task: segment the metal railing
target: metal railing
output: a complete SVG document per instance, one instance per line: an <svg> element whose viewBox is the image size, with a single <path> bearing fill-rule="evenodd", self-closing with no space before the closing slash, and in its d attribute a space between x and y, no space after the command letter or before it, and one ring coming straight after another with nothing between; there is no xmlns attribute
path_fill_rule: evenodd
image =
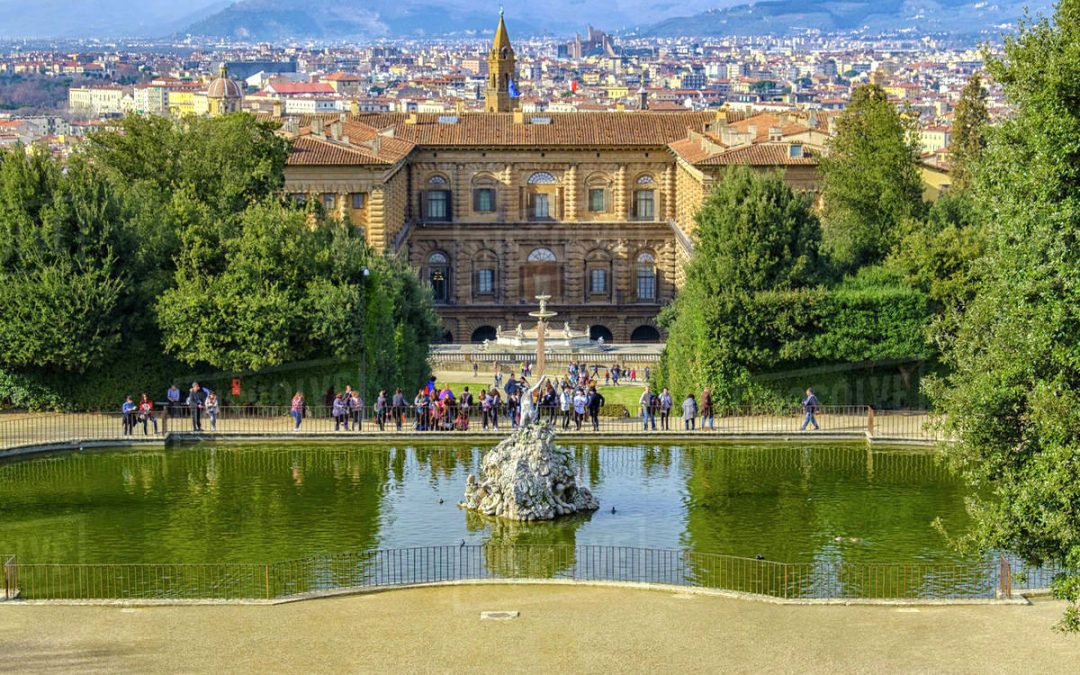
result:
<svg viewBox="0 0 1080 675"><path fill-rule="evenodd" d="M17 560L15 555L4 555L0 557L3 562L4 594L4 600L12 600L16 598L18 594L18 573Z"/></svg>
<svg viewBox="0 0 1080 675"><path fill-rule="evenodd" d="M457 545L364 551L266 563L172 564L17 564L5 565L5 583L17 578L20 599L119 599L142 600L196 599L277 599L351 589L371 589L446 582L525 579L658 584L731 591L781 599L890 599L913 600L1009 597L1016 585L1012 563L1004 558L954 564L880 564L839 562L787 563L687 551L606 546L519 546ZM1048 584L1055 571L1041 570L1039 579Z"/></svg>
<svg viewBox="0 0 1080 675"><path fill-rule="evenodd" d="M682 419L681 408L674 408L668 415L654 410L646 420L639 410L628 411L631 416L604 414L622 407L606 407L596 418L555 407L540 406L540 419L553 425L557 432L640 435L650 438L690 433L706 436L771 436L804 433L846 437L920 441L938 440L938 434L927 424L932 420L927 412L881 413L864 406L824 406L815 416L820 429L803 431L804 415L799 408L777 409L736 408L719 410L710 418L699 413L689 422ZM296 430L308 435L376 437L388 433L468 435L475 432L507 433L519 423L520 412L503 404L489 410L479 406L410 405L377 410L368 405L335 419L332 409L324 406L306 406L298 425L288 406L225 406L213 417L199 410L201 433L227 436L288 434ZM198 433L191 411L184 405L171 410L158 410L149 418L112 412L0 416L0 451L42 445L160 439L172 433L187 434Z"/></svg>

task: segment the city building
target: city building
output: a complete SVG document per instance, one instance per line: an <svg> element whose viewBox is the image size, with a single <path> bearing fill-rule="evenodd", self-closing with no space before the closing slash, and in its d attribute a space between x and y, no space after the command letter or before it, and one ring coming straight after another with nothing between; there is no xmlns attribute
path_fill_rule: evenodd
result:
<svg viewBox="0 0 1080 675"><path fill-rule="evenodd" d="M282 131L294 141L286 169L286 191L299 201L312 202L361 226L371 246L405 256L431 288L451 342L474 342L493 338L497 328L526 323L540 293L553 296L549 304L574 328L616 342L661 340L656 314L674 296L690 253L693 216L710 188L730 165L741 164L764 170L784 170L789 182L801 189L816 190L818 149L829 128L825 116L720 111L551 113L533 114L518 109L511 87L516 55L501 17L488 58L485 113L362 113L286 118Z"/></svg>

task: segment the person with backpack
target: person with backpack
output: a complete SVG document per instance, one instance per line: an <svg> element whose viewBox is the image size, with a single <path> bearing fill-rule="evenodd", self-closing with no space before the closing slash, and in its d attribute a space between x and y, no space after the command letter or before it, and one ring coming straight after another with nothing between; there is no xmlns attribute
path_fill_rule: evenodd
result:
<svg viewBox="0 0 1080 675"><path fill-rule="evenodd" d="M819 426L816 420L815 414L821 409L812 388L807 388L806 392L806 396L802 401L802 406L804 413L804 420L800 430L805 431L808 425L813 425L813 431L819 430Z"/></svg>
<svg viewBox="0 0 1080 675"><path fill-rule="evenodd" d="M667 387L665 387L659 397L659 407L661 423L661 429L666 431L669 430L669 419L671 410L673 406L673 399Z"/></svg>

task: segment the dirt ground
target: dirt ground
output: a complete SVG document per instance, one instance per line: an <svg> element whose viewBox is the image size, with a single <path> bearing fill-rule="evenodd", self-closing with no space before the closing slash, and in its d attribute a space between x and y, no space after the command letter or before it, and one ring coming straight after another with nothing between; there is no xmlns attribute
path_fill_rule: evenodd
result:
<svg viewBox="0 0 1080 675"><path fill-rule="evenodd" d="M1080 659L1080 636L1067 637L1051 631L1063 604L1042 599L1029 606L787 606L671 592L612 588L531 585L527 586L474 586L412 589L270 606L106 607L0 605L0 671L35 673L86 672L249 673L502 671L506 672L820 672L1075 673ZM518 611L519 618L501 621L481 620L481 611Z"/></svg>

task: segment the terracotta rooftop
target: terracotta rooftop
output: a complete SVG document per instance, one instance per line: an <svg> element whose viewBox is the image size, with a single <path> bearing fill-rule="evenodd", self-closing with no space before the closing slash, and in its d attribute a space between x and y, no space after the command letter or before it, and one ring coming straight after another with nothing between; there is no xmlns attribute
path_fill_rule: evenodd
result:
<svg viewBox="0 0 1080 675"><path fill-rule="evenodd" d="M401 139L378 134L378 130L363 124L354 122L348 122L342 126L342 135L340 140L334 140L324 135L313 134L311 127L302 128L299 135L293 140L287 164L292 166L332 165L345 166L378 165L392 165L404 158L415 146L411 143Z"/></svg>
<svg viewBox="0 0 1080 675"><path fill-rule="evenodd" d="M698 130L714 118L714 112L672 112L554 113L524 113L525 123L514 123L513 113L416 114L414 124L407 123L409 115L402 113L362 113L352 118L376 129L393 128L395 137L420 145L443 146L661 146L686 137L689 129ZM536 118L543 118L547 123L533 123Z"/></svg>
<svg viewBox="0 0 1080 675"><path fill-rule="evenodd" d="M710 148L698 138L688 138L669 144L671 151L689 163L700 166L744 165L751 166L771 166L816 165L819 158L808 148L802 145L802 154L796 158L791 156L791 143L760 143L728 148L721 148L712 143Z"/></svg>

